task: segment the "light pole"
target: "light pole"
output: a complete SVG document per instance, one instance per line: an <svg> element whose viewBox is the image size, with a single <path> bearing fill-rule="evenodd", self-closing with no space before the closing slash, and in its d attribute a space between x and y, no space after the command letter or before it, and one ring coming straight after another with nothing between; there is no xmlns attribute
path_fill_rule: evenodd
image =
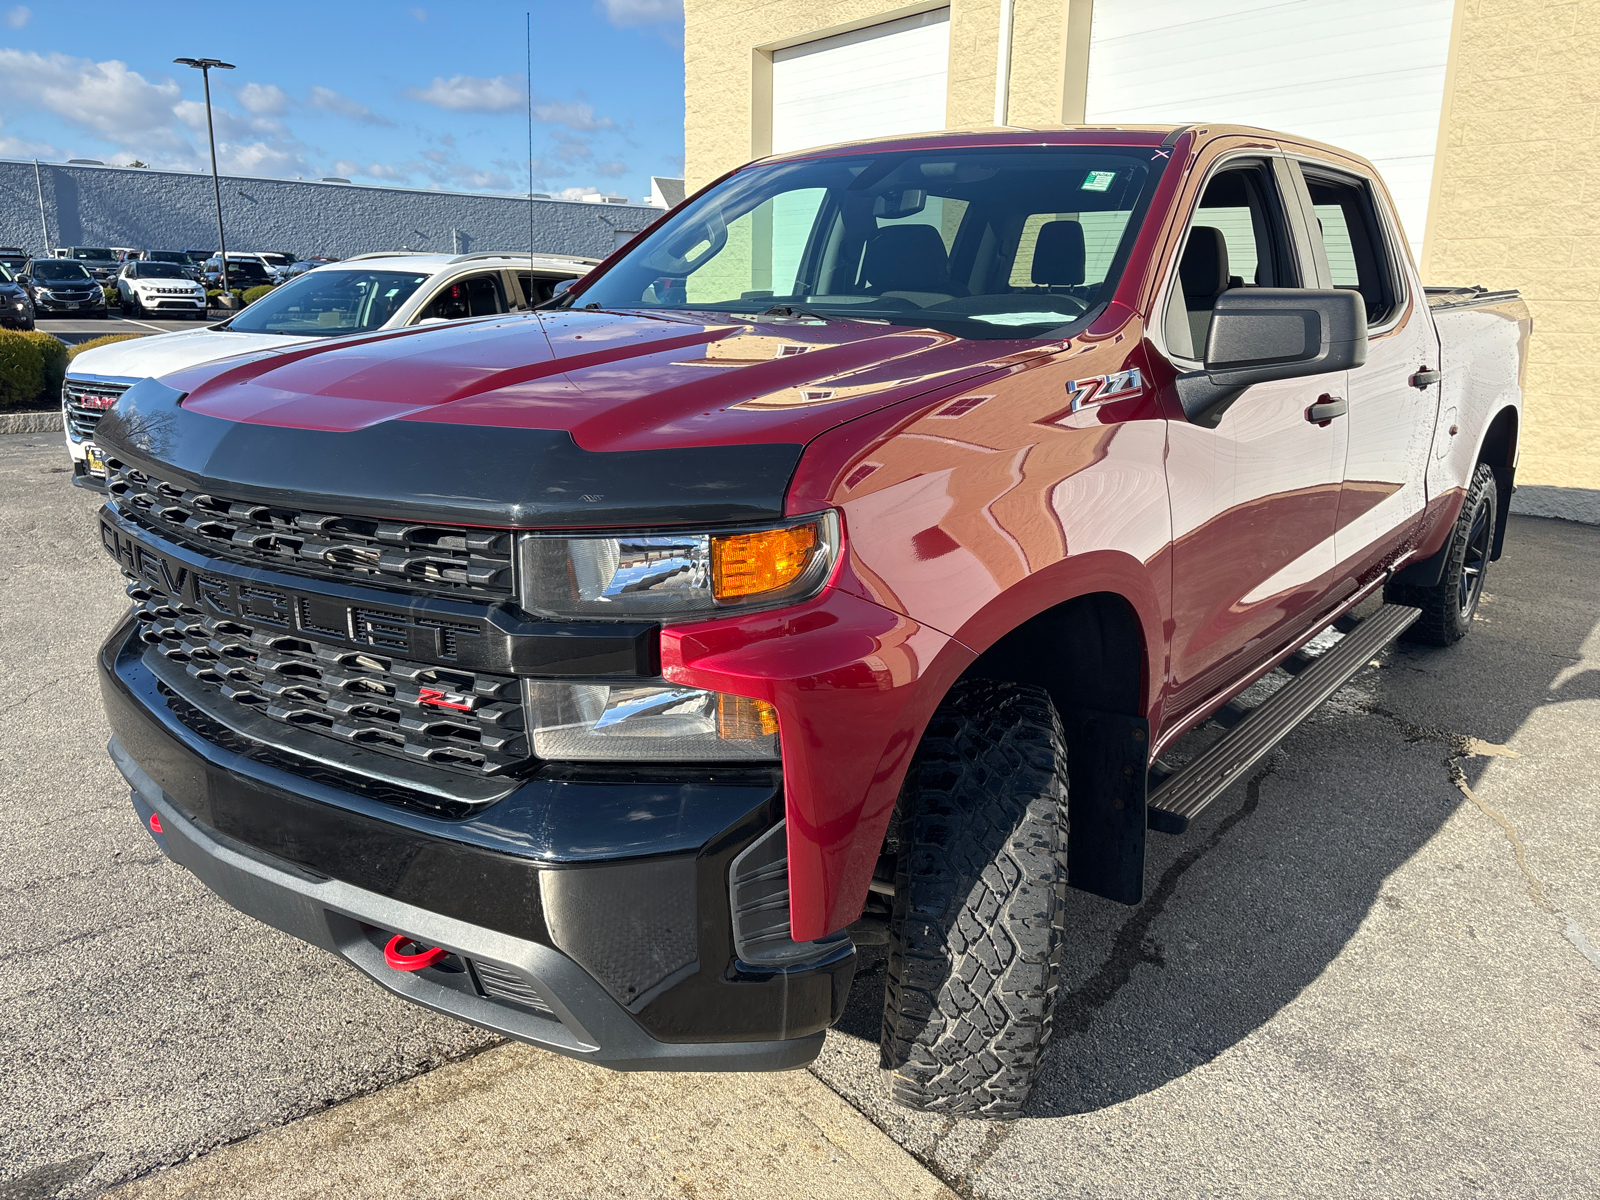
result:
<svg viewBox="0 0 1600 1200"><path fill-rule="evenodd" d="M232 308L233 301L229 278L217 166L215 142L209 87L209 70L213 68L220 69L235 69L234 65L212 58L176 58L173 62L201 70L203 75L210 154L218 228L223 308Z"/></svg>

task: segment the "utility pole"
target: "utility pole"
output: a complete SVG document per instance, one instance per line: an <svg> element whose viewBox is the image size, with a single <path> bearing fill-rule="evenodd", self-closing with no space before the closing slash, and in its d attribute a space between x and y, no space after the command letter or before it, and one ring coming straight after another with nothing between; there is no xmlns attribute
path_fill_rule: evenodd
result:
<svg viewBox="0 0 1600 1200"><path fill-rule="evenodd" d="M222 308L232 308L233 301L228 269L216 153L216 149L209 88L209 70L213 68L220 69L235 69L234 65L213 58L177 58L173 62L201 70L203 75L211 164L218 229L222 290Z"/></svg>

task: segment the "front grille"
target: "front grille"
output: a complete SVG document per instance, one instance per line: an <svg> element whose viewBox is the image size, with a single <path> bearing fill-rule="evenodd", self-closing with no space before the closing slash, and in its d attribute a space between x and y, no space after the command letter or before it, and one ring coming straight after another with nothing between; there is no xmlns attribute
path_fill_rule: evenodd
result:
<svg viewBox="0 0 1600 1200"><path fill-rule="evenodd" d="M105 411L111 408L130 385L123 383L102 383L68 379L63 386L63 411L68 432L74 442L91 441L99 422Z"/></svg>
<svg viewBox="0 0 1600 1200"><path fill-rule="evenodd" d="M362 650L332 647L232 618L209 616L149 582L129 576L127 592L134 601L141 639L155 652L183 669L219 713L235 705L289 726L335 738L381 754L478 776L491 775L523 762L529 756L519 684L515 677L415 663Z"/></svg>
<svg viewBox="0 0 1600 1200"><path fill-rule="evenodd" d="M506 531L369 519L253 502L193 491L151 477L115 459L108 459L108 490L118 511L129 520L199 551L240 562L326 579L494 601L512 596L512 535Z"/></svg>

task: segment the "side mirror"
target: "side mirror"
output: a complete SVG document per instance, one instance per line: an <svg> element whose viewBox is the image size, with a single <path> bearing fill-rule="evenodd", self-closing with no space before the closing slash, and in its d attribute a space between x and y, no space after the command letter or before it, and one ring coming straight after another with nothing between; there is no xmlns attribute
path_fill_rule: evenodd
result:
<svg viewBox="0 0 1600 1200"><path fill-rule="evenodd" d="M1361 366L1367 358L1367 325L1364 298L1350 290L1235 288L1217 297L1208 331L1204 369L1178 375L1175 385L1186 416L1194 423L1212 428L1246 388L1258 383L1334 372Z"/></svg>
<svg viewBox="0 0 1600 1200"><path fill-rule="evenodd" d="M567 278L561 280L555 284L551 294L552 299L556 298L568 291L574 284L579 281L575 278Z"/></svg>

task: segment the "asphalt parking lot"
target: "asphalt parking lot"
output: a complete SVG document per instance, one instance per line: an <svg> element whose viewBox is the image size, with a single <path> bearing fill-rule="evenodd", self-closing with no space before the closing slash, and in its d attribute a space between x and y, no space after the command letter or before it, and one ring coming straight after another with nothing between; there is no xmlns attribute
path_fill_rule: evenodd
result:
<svg viewBox="0 0 1600 1200"><path fill-rule="evenodd" d="M104 319L48 316L36 320L36 329L52 334L70 346L99 337L129 333L156 333L180 331L202 327L203 323L196 319L133 319L122 317L113 306ZM220 312L212 313L212 321L220 320L224 317Z"/></svg>
<svg viewBox="0 0 1600 1200"><path fill-rule="evenodd" d="M1600 1185L1600 755L1600 528L1516 517L1471 639L1449 652L1397 647L1340 692L1250 780L1212 806L1186 837L1153 839L1147 903L1134 911L1078 894L1072 899L1069 979L1045 1076L1028 1116L1006 1124L952 1121L894 1110L882 1100L876 1046L882 961L865 959L846 1015L813 1072L965 1197L1595 1197ZM59 434L0 437L0 922L0 1037L8 1063L0 1101L0 1200L85 1196L370 1093L400 1095L393 1085L457 1061L436 1079L491 1061L489 1035L401 1003L332 959L231 911L153 849L110 762L90 656L125 604L117 574L92 535L93 494L71 487ZM564 1063L527 1051L517 1069L548 1074L546 1090L482 1092L481 1112L448 1136L505 1140L522 1117L495 1104L540 1102L550 1143L584 1144L580 1110L560 1104ZM592 1143L625 1195L685 1195L643 1169L631 1190L625 1156L649 1142L647 1118L626 1138ZM648 1078L608 1076L617 1101L669 1124L670 1093ZM730 1106L751 1093L747 1077L727 1084Z"/></svg>

